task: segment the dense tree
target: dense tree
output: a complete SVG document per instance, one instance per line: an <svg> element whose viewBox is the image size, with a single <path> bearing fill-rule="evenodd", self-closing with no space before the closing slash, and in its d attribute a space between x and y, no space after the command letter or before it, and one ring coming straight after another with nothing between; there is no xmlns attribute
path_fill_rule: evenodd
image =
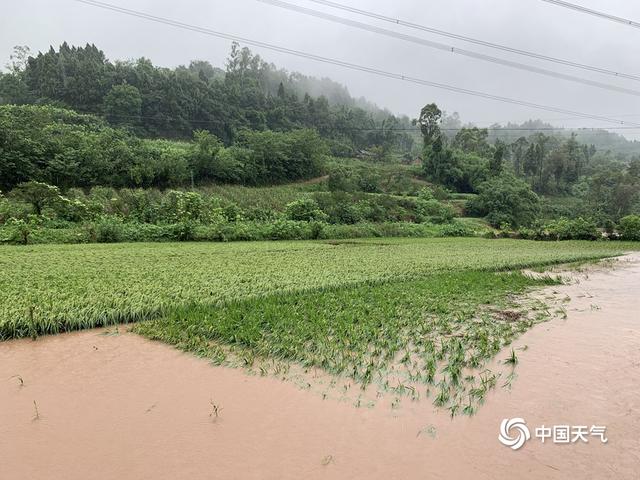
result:
<svg viewBox="0 0 640 480"><path fill-rule="evenodd" d="M108 121L113 124L139 126L141 122L142 97L139 91L135 86L126 83L119 85L113 85L105 97L103 103L103 111Z"/></svg>
<svg viewBox="0 0 640 480"><path fill-rule="evenodd" d="M451 146L453 147L469 153L474 153L483 156L490 156L492 152L491 145L487 142L488 134L488 130L475 127L470 128L463 128L457 133L452 141Z"/></svg>
<svg viewBox="0 0 640 480"><path fill-rule="evenodd" d="M36 215L41 215L44 207L52 204L60 198L60 193L58 188L41 182L30 181L19 184L12 192L12 196L21 201L31 204Z"/></svg>
<svg viewBox="0 0 640 480"><path fill-rule="evenodd" d="M190 179L193 183L218 182L257 184L277 183L307 178L317 174L327 152L326 144L315 131L302 129L283 132L242 130L238 133L236 145L225 148L220 140L208 131L196 131L192 143L140 139L124 129L110 127L99 118L53 107L25 106L0 106L0 189L7 191L22 182L33 180L55 185L63 188L102 185L117 187L133 186L148 187L153 186L164 187L188 184Z"/></svg>
<svg viewBox="0 0 640 480"><path fill-rule="evenodd" d="M499 227L505 224L515 227L531 224L537 218L539 211L539 198L531 189L527 183L509 174L503 174L492 178L483 183L478 187L479 195L470 202L469 209L475 213L484 216L492 225Z"/></svg>
<svg viewBox="0 0 640 480"><path fill-rule="evenodd" d="M53 48L33 56L21 50L14 69L0 77L0 103L46 103L86 113L104 114L112 125L135 125L137 132L144 136L187 139L192 137L193 131L206 129L228 145L233 143L236 133L242 129L286 131L304 128L316 129L322 136L347 145L347 149L337 149L336 154L381 145L387 152L393 149L410 149L412 145L407 136L394 131L395 127L411 127L408 117L395 118L389 113L363 101L353 99L345 88L327 79L317 79L279 69L234 43L224 71L204 61L192 61L188 67L181 66L173 69L155 67L148 59L110 62L97 46L71 47L64 42L57 51Z"/></svg>

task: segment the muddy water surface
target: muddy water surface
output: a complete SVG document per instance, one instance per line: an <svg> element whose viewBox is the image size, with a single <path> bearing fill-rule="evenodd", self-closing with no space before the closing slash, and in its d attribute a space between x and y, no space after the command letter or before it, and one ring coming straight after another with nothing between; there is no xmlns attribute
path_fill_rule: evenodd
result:
<svg viewBox="0 0 640 480"><path fill-rule="evenodd" d="M273 378L248 376L241 370L210 366L207 362L129 333L108 336L95 331L0 343L0 480L202 479L523 479L635 479L640 477L640 255L627 256L614 270L588 273L579 283L546 290L546 294L560 298L568 295L567 318L538 325L515 342L516 347L524 346L511 389L497 388L475 416L450 419L446 412L436 412L429 402L404 401L398 410L382 404L370 409L328 399ZM592 437L589 443L561 445L531 439L521 450L513 451L497 442L499 423L505 417L523 417L529 425L607 425L607 445ZM220 407L217 419L212 413L212 403Z"/></svg>

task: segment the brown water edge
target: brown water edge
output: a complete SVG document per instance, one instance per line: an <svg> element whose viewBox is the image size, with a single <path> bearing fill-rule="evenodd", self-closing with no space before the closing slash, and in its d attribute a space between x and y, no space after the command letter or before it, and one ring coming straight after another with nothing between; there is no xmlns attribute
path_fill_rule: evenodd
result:
<svg viewBox="0 0 640 480"><path fill-rule="evenodd" d="M604 478L637 479L640 453L640 254L624 257L617 268L607 271L589 271L575 284L546 289L545 295L560 299L568 295L567 317L538 325L515 341L514 347L529 346L518 354L517 376L510 391L497 387L474 417L449 418L447 412L433 408L429 401L405 402L397 411L382 405L369 409L320 397L274 378L246 375L242 370L210 366L207 362L129 333L112 336L93 331L0 343L0 479L303 479L425 479ZM497 442L501 419L521 416L530 424L606 425L609 443L559 445L532 440L515 452ZM211 400L222 408L217 419L212 415Z"/></svg>

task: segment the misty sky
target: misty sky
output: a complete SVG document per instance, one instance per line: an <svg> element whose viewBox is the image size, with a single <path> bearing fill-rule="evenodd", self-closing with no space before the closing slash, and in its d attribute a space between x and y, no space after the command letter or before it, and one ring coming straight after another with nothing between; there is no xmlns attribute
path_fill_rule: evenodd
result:
<svg viewBox="0 0 640 480"><path fill-rule="evenodd" d="M432 49L285 10L253 0L164 0L104 0L109 3L236 35L423 79L581 112L607 116L640 123L640 97L555 79ZM432 27L540 53L640 76L640 30L579 13L536 0L334 0L341 3ZM0 19L0 61L6 63L14 45L27 45L35 52L66 41L71 44L95 43L111 60L147 57L159 66L177 66L198 58L222 67L231 42L80 4L72 0L21 0L4 2ZM362 96L391 111L415 117L424 103L435 102L448 112L459 112L463 120L482 125L539 118L559 126L607 126L603 122L569 118L565 115L516 106L380 77L270 51L250 47L280 67L316 76L326 76L345 84L354 96ZM513 55L397 26L322 6L303 0L287 0L293 3L455 46L633 89L640 90L640 82L624 80ZM640 2L625 0L572 0L584 6L640 21ZM640 138L639 130L625 133L629 138Z"/></svg>

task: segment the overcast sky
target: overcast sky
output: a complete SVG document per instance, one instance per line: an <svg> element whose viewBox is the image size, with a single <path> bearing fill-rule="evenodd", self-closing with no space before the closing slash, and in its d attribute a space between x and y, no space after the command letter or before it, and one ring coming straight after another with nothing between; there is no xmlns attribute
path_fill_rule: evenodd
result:
<svg viewBox="0 0 640 480"><path fill-rule="evenodd" d="M607 116L640 123L640 97L555 79L428 48L289 11L254 0L104 0L113 4L236 35L307 52L432 81L580 112ZM431 27L539 53L640 76L640 30L562 8L537 0L333 0L344 4ZM222 67L231 42L81 4L71 0L21 0L4 2L0 19L0 60L6 63L14 45L27 45L35 52L66 41L71 44L95 43L111 60L147 57L158 65L172 67L200 58ZM571 118L566 115L517 106L375 76L284 54L251 47L267 60L285 68L316 76L326 76L345 84L354 96L362 96L391 111L415 117L423 104L435 102L448 112L459 112L463 120L482 125L539 118L560 126L606 126L602 122ZM640 82L619 79L522 57L401 27L318 5L306 0L286 0L293 3L451 45L633 89L640 90ZM640 2L627 0L571 0L585 6L640 22ZM627 136L636 138L640 136L627 131Z"/></svg>

